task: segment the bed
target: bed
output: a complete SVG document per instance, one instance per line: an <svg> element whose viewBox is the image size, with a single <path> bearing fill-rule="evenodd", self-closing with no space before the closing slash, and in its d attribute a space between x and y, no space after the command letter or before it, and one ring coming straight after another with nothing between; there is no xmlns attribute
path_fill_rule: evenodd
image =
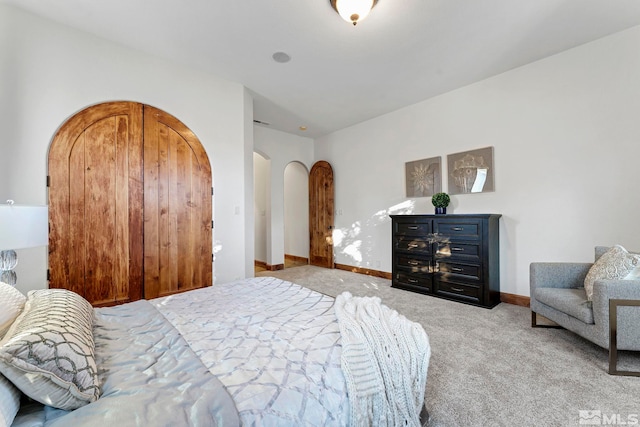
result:
<svg viewBox="0 0 640 427"><path fill-rule="evenodd" d="M143 300L114 307L94 309L78 295L60 289L32 291L26 298L8 285L0 284L5 314L0 318L0 377L0 424L24 427L94 426L99 425L136 426L211 426L422 425L425 421L424 393L431 349L424 329L380 303L379 298L356 298L346 292L334 298L283 280L261 276L151 300Z"/></svg>

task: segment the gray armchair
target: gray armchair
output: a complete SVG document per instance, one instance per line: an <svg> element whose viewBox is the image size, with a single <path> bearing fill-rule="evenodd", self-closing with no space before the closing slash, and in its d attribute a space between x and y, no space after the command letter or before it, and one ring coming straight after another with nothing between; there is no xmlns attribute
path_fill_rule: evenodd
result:
<svg viewBox="0 0 640 427"><path fill-rule="evenodd" d="M617 350L627 350L640 351L640 280L599 280L594 283L592 302L588 302L584 286L584 279L593 263L546 263L536 262L530 264L530 304L532 316L532 327L542 327L537 322L537 313L563 327L606 349L609 349L609 374L640 376L640 372L624 371L617 371ZM599 246L594 249L596 261L608 248Z"/></svg>

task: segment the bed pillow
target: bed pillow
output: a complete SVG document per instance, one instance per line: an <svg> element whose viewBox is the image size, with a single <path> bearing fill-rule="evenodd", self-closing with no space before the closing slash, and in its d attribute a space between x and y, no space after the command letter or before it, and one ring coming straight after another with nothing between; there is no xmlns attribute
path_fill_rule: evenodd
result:
<svg viewBox="0 0 640 427"><path fill-rule="evenodd" d="M0 344L0 372L10 380L26 395L39 402L59 409L72 410L97 400L99 396L99 387L95 357L95 349L92 331L93 321L93 308L84 298L70 291L59 289L46 289L29 292L23 311L13 324Z"/></svg>
<svg viewBox="0 0 640 427"><path fill-rule="evenodd" d="M12 286L8 284L0 282L0 338L1 340L7 331L22 311L26 300L26 297L19 291Z"/></svg>
<svg viewBox="0 0 640 427"><path fill-rule="evenodd" d="M640 254L629 253L625 248L619 245L615 245L606 252L593 264L585 278L584 285L588 300L591 301L593 294L593 285L596 280L605 279L617 279L621 280L638 278L640 274Z"/></svg>
<svg viewBox="0 0 640 427"><path fill-rule="evenodd" d="M0 425L5 426L10 426L12 423L20 407L20 393L10 381L0 374Z"/></svg>

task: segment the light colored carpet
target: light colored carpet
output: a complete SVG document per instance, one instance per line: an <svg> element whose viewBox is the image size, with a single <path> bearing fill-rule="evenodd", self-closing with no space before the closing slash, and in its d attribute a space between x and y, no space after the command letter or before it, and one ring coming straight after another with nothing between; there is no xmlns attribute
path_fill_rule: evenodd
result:
<svg viewBox="0 0 640 427"><path fill-rule="evenodd" d="M430 426L580 426L580 411L601 411L604 420L627 421L640 418L640 387L640 378L607 375L609 352L564 329L531 328L529 308L502 303L490 310L392 288L389 280L343 271L304 266L257 274L278 277L332 296L347 290L357 296L379 296L385 304L409 318L422 324L429 336L432 352L427 381L426 401L431 417ZM640 370L640 353L623 352L624 364L621 368Z"/></svg>

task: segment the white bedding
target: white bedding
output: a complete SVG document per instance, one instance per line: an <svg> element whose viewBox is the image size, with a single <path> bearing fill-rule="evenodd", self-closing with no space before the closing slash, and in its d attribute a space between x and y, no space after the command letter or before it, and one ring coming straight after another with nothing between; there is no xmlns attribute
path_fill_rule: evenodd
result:
<svg viewBox="0 0 640 427"><path fill-rule="evenodd" d="M71 412L36 405L24 408L14 422L15 427L102 426L205 426L224 425L271 426L349 426L350 406L346 381L341 367L342 339L334 307L334 298L276 278L261 277L224 284L148 301L140 301L115 307L97 309L94 330L96 358L100 372L102 395L98 401Z"/></svg>
<svg viewBox="0 0 640 427"><path fill-rule="evenodd" d="M340 365L341 350L339 329L333 308L334 299L295 284L270 277L262 277L225 284L151 301L178 330L205 365L226 387L234 400L244 425L347 425L349 409L345 381Z"/></svg>

